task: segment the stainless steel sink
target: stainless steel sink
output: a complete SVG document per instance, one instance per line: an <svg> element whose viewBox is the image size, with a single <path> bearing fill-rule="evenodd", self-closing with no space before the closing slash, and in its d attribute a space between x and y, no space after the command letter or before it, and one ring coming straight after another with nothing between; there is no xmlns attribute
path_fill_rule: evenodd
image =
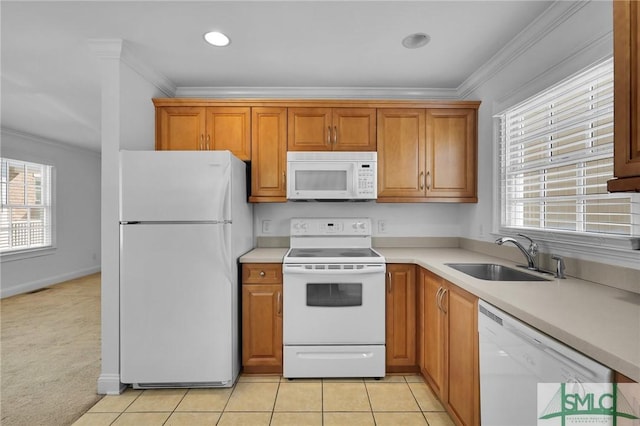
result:
<svg viewBox="0 0 640 426"><path fill-rule="evenodd" d="M512 268L497 264L481 263L447 263L446 265L461 272L479 279L493 281L550 281L550 280Z"/></svg>

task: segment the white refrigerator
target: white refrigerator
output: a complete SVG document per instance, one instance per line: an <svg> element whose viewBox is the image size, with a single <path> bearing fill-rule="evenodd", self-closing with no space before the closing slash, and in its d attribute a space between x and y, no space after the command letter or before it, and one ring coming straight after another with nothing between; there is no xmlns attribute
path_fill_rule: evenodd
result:
<svg viewBox="0 0 640 426"><path fill-rule="evenodd" d="M227 151L121 151L120 156L120 359L121 381L139 388L170 387L231 387L235 381L240 370L238 257L253 248L252 206L247 202L246 165Z"/></svg>

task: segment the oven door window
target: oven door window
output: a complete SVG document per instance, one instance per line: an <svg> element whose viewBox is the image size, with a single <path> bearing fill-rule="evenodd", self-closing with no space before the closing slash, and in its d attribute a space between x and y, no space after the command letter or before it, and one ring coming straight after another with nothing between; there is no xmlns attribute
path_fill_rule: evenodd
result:
<svg viewBox="0 0 640 426"><path fill-rule="evenodd" d="M306 300L307 306L320 307L345 307L362 306L362 283L307 283L307 295Z"/></svg>

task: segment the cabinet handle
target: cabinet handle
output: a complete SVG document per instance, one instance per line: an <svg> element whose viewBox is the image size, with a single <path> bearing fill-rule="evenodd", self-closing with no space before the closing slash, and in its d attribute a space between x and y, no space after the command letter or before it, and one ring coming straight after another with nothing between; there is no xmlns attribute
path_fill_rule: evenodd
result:
<svg viewBox="0 0 640 426"><path fill-rule="evenodd" d="M266 275L264 271L260 271L259 275L261 276L259 277L264 277Z"/></svg>
<svg viewBox="0 0 640 426"><path fill-rule="evenodd" d="M199 150L203 150L204 148L204 135L202 134L201 133L200 138Z"/></svg>
<svg viewBox="0 0 640 426"><path fill-rule="evenodd" d="M206 138L206 150L210 150L210 135L207 135Z"/></svg>
<svg viewBox="0 0 640 426"><path fill-rule="evenodd" d="M334 139L333 141L334 145L337 144L337 126L334 126Z"/></svg>
<svg viewBox="0 0 640 426"><path fill-rule="evenodd" d="M277 313L278 315L282 314L282 294L279 290L277 293Z"/></svg>
<svg viewBox="0 0 640 426"><path fill-rule="evenodd" d="M419 177L420 190L424 190L424 181L425 183L424 177L424 173L425 172L421 171Z"/></svg>
<svg viewBox="0 0 640 426"><path fill-rule="evenodd" d="M391 293L392 291L392 274L391 272L387 272L387 281L388 293Z"/></svg>
<svg viewBox="0 0 640 426"><path fill-rule="evenodd" d="M328 126L327 139L326 144L330 146L331 142L331 126Z"/></svg>
<svg viewBox="0 0 640 426"><path fill-rule="evenodd" d="M443 287L439 287L439 288L436 294L435 301L436 306L438 310L442 311L442 309L440 303L440 296L443 290Z"/></svg>
<svg viewBox="0 0 640 426"><path fill-rule="evenodd" d="M445 314L447 314L447 310L444 304L444 298L445 298L448 291L448 289L444 288L443 288L443 292L442 292L440 301L442 312Z"/></svg>
<svg viewBox="0 0 640 426"><path fill-rule="evenodd" d="M430 190L431 185L431 181L430 172L429 170L426 175L427 189Z"/></svg>

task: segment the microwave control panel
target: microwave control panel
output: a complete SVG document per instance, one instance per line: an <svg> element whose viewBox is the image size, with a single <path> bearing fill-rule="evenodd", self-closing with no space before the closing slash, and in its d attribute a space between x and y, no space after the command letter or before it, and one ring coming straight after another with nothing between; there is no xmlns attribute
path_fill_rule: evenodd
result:
<svg viewBox="0 0 640 426"><path fill-rule="evenodd" d="M359 196L371 196L375 198L377 194L376 163L374 162L357 162L357 186L356 191Z"/></svg>

